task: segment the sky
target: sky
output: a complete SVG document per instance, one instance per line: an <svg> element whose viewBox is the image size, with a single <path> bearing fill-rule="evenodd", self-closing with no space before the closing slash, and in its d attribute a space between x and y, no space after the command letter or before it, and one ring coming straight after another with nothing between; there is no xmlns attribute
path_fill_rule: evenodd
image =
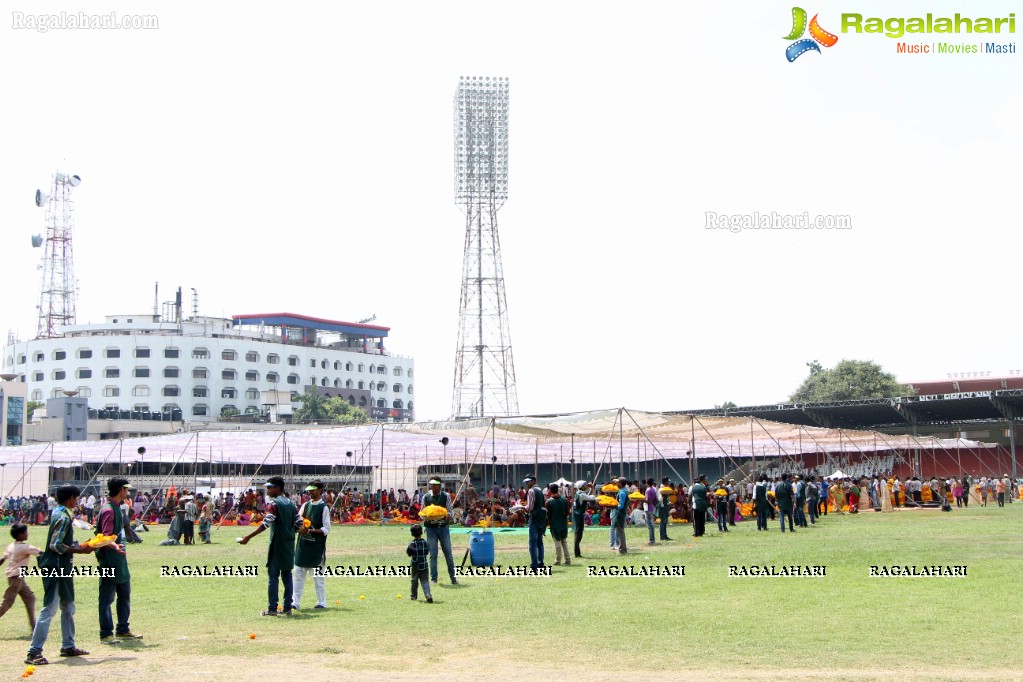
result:
<svg viewBox="0 0 1023 682"><path fill-rule="evenodd" d="M223 315L284 311L352 322L372 316L391 329L388 349L415 358L418 420L450 416L464 227L453 193L452 98L460 75L510 78L509 198L498 218L521 414L617 408L668 410L781 402L801 384L813 359L829 367L842 359L874 360L905 382L945 378L949 372L1023 369L1016 339L1021 326L1014 261L1022 247L1017 205L1022 147L1021 54L897 54L894 38L840 32L841 13L886 17L964 14L1002 18L1019 8L1008 2L833 2L802 5L839 43L786 62L792 4L776 2L435 1L267 3L90 3L89 14L156 15L157 30L30 30L14 14L78 13L71 4L15 1L0 15L4 146L0 161L0 237L5 295L0 298L0 333L34 337L42 252L29 244L44 222L32 196L58 169L77 174L74 249L79 322L101 322L106 315L151 312L156 281L163 302L179 287L198 290L200 314ZM850 230L707 230L707 212L725 215L764 213L849 216ZM903 41L980 43L982 35L903 37Z"/></svg>

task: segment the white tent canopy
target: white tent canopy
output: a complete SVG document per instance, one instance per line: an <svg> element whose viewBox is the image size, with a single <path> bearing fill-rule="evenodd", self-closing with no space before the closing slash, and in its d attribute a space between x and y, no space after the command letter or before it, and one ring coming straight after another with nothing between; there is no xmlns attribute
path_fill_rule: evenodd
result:
<svg viewBox="0 0 1023 682"><path fill-rule="evenodd" d="M839 469L834 472L834 473L830 475L825 477L825 478L834 480L847 478L849 476L844 473Z"/></svg>
<svg viewBox="0 0 1023 682"><path fill-rule="evenodd" d="M59 442L0 448L0 463L22 462L56 466L139 461L138 447L146 447L145 461L209 461L241 464L282 463L286 451L295 465L404 466L493 462L503 465L579 461L630 462L687 458L692 451L697 458L793 457L801 453L862 453L889 450L986 447L974 441L888 435L869 431L828 429L772 422L748 417L714 417L632 411L625 408L554 416L490 418L461 421L326 427L296 426L250 429L194 431L164 436L100 441ZM450 440L446 448L438 441L445 436Z"/></svg>

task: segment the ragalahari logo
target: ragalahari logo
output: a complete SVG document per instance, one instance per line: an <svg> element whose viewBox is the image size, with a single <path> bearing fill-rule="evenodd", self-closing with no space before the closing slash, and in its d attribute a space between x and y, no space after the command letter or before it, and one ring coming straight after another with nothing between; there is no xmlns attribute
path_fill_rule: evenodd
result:
<svg viewBox="0 0 1023 682"><path fill-rule="evenodd" d="M820 27L818 20L818 15L814 15L809 24L809 33L812 38L801 38L807 29L807 14L805 10L799 7L792 7L792 31L783 39L796 41L789 45L785 52L787 60L791 63L804 53L811 50L821 52L817 44L827 47L833 47L838 41L838 37Z"/></svg>

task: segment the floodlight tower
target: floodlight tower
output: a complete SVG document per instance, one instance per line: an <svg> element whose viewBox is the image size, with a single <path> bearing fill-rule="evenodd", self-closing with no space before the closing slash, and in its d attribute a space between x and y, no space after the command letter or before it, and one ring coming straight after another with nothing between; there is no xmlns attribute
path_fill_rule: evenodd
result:
<svg viewBox="0 0 1023 682"><path fill-rule="evenodd" d="M518 405L498 229L497 213L508 197L508 121L509 83L507 78L461 77L454 98L455 200L466 216L459 328L453 388L452 418L518 415Z"/></svg>
<svg viewBox="0 0 1023 682"><path fill-rule="evenodd" d="M82 182L79 176L56 172L53 177L49 194L37 189L35 199L36 206L45 209L46 241L39 235L33 236L33 246L43 246L41 291L38 309L37 338L50 338L59 336L59 328L76 322L77 283L74 276L73 261L73 248L74 206L70 191Z"/></svg>

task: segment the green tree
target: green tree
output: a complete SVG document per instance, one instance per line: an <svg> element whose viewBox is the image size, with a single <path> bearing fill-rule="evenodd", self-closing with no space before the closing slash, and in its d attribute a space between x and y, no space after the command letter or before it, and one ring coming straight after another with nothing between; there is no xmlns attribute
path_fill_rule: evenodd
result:
<svg viewBox="0 0 1023 682"><path fill-rule="evenodd" d="M325 404L328 399L318 393L315 387L309 385L304 393L296 397L294 401L300 403L300 407L294 412L294 418L298 420L309 421L323 421L329 419Z"/></svg>
<svg viewBox="0 0 1023 682"><path fill-rule="evenodd" d="M341 397L327 398L324 402L324 407L327 414L327 418L334 423L347 424L359 424L368 423L370 419L369 415L364 409L351 405L348 400Z"/></svg>
<svg viewBox="0 0 1023 682"><path fill-rule="evenodd" d="M730 401L727 401L720 405L715 405L715 409L725 409L725 410L738 408L734 402Z"/></svg>
<svg viewBox="0 0 1023 682"><path fill-rule="evenodd" d="M25 408L26 413L25 416L25 421L27 422L31 421L32 415L36 410L45 406L44 402L34 401L28 401Z"/></svg>
<svg viewBox="0 0 1023 682"><path fill-rule="evenodd" d="M913 391L907 386L900 384L892 374L886 372L877 364L871 361L843 360L831 369L825 369L815 360L807 365L810 369L810 373L799 388L790 396L790 400L797 403L854 400L877 398L888 398L912 395Z"/></svg>
<svg viewBox="0 0 1023 682"><path fill-rule="evenodd" d="M226 407L221 410L220 416L220 420L225 421L231 418L240 414L239 409L228 407Z"/></svg>

